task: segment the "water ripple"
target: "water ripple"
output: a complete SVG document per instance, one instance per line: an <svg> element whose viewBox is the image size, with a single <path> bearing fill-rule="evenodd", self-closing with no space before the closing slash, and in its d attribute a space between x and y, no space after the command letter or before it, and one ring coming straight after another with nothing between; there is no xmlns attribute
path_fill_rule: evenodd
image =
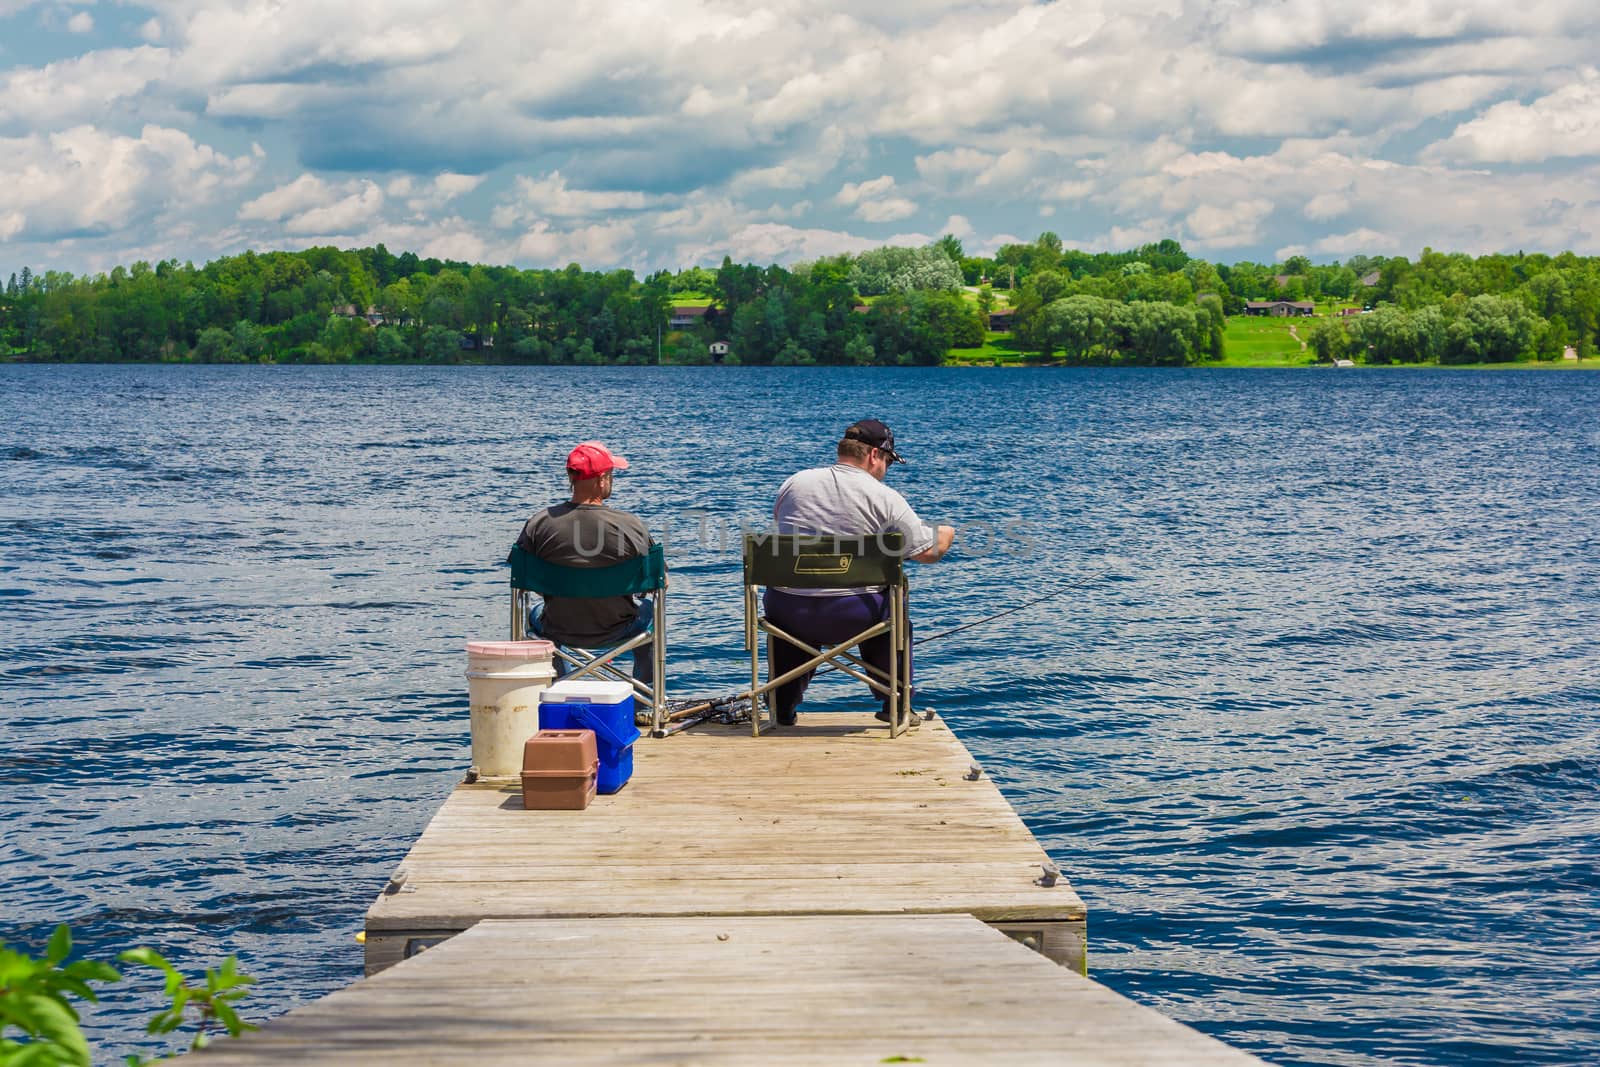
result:
<svg viewBox="0 0 1600 1067"><path fill-rule="evenodd" d="M1600 1060L1600 959L1590 917L1600 893L1600 684L1595 683L1600 375L1367 373L1360 374L504 368L0 367L0 901L0 936L39 948L54 921L70 920L90 952L150 943L192 969L234 952L261 981L257 1010L279 1012L358 977L360 916L468 760L462 643L505 631L503 556L526 514L562 493L562 458L573 440L600 437L634 458L615 502L643 514L670 546L673 684L683 693L723 693L741 686L737 528L767 515L774 487L799 464L825 461L842 424L868 413L892 423L917 462L892 477L928 517L963 525L956 555L914 575L917 633L929 635L1060 587L1049 603L918 649L920 698L945 714L1089 901L1092 971L1114 987L1279 1063L1576 1063ZM96 1033L127 1033L149 1004L138 1001L89 1014ZM816 684L817 708L860 706L853 685L833 678Z"/></svg>

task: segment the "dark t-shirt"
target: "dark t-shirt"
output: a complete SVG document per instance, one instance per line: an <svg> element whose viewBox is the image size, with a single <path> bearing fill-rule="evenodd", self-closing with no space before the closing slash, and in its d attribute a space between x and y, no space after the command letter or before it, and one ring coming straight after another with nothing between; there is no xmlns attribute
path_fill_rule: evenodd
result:
<svg viewBox="0 0 1600 1067"><path fill-rule="evenodd" d="M555 565L571 567L603 567L648 553L652 543L644 523L636 516L601 505L579 505L567 502L540 511L527 522L516 542L521 548ZM546 597L543 624L545 635L558 643L579 646L597 642L636 617L638 604L632 596L597 598Z"/></svg>

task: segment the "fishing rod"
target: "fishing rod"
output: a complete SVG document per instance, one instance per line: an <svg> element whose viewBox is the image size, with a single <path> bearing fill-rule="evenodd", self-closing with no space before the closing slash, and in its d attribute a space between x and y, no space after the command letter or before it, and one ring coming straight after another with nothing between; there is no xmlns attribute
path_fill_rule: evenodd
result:
<svg viewBox="0 0 1600 1067"><path fill-rule="evenodd" d="M1096 573L1053 588L1041 596L981 618L929 635L917 638L912 642L913 646L945 638L972 628L984 625L1035 606L1066 592L1110 576L1110 571ZM739 706L751 699L753 690L743 690L720 697L687 704L668 713L665 720L676 723L693 718L692 722L685 721L671 732L678 732L717 714L737 714ZM817 669L813 677L841 669L837 663L831 662Z"/></svg>

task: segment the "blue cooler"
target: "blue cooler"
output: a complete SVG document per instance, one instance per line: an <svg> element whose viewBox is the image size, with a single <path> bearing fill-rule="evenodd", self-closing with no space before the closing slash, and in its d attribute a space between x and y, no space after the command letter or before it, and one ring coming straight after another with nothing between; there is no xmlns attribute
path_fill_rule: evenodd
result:
<svg viewBox="0 0 1600 1067"><path fill-rule="evenodd" d="M635 723L634 691L628 683L579 678L554 682L540 693L539 724L541 730L587 729L594 731L599 757L597 792L601 794L617 793L631 777L633 762L633 745L641 735Z"/></svg>

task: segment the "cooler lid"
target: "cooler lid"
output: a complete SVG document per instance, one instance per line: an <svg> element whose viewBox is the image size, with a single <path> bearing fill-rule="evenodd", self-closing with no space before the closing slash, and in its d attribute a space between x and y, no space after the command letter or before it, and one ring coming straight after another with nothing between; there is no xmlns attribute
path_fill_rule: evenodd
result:
<svg viewBox="0 0 1600 1067"><path fill-rule="evenodd" d="M554 644L546 640L525 640L523 641L485 641L469 642L465 648L469 654L481 656L528 659L553 657Z"/></svg>
<svg viewBox="0 0 1600 1067"><path fill-rule="evenodd" d="M634 688L627 682L601 680L585 677L571 680L564 679L555 682L540 692L540 703L564 703L619 704L634 694Z"/></svg>

